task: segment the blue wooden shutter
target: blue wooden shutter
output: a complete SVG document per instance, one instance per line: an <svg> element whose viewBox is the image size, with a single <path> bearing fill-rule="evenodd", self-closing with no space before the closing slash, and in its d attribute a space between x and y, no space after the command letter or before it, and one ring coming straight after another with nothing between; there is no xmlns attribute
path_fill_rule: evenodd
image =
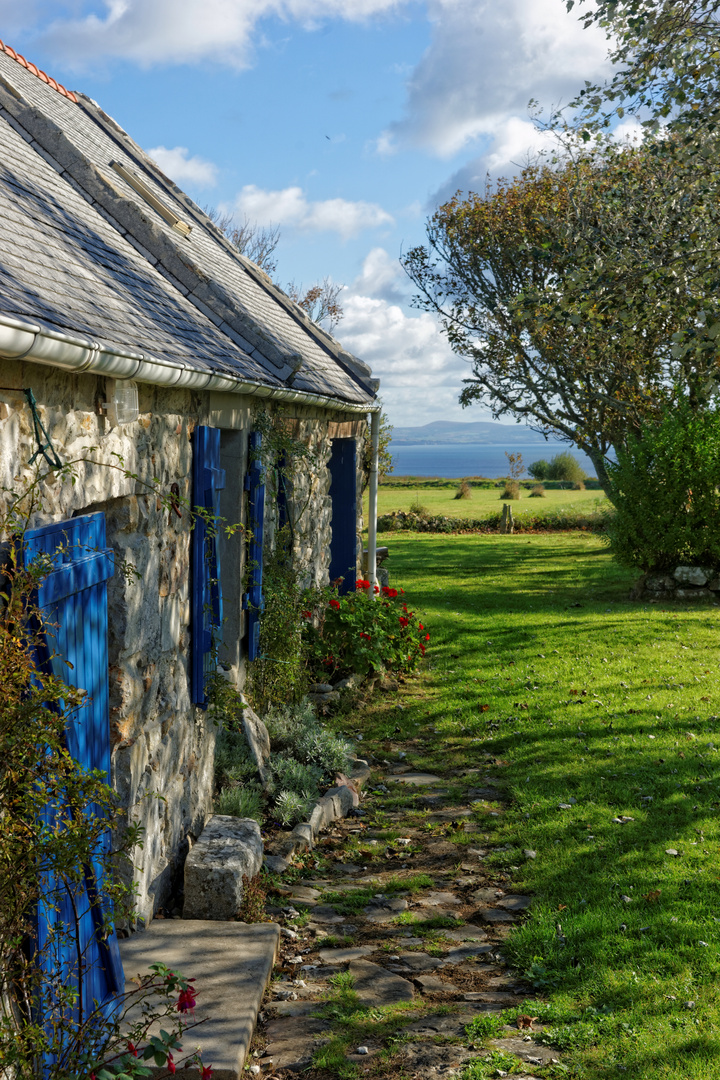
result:
<svg viewBox="0 0 720 1080"><path fill-rule="evenodd" d="M37 659L62 682L87 691L87 703L70 718L66 731L67 747L73 758L88 770L99 770L109 783L110 759L107 623L107 581L114 573L113 553L106 546L104 514L96 513L29 531L23 537L23 557L26 568L40 557L53 566L38 588L38 601L46 621L46 655ZM83 882L73 885L45 877L42 901L36 919L38 962L63 985L72 987L78 995L73 1014L63 1017L73 1027L99 1010L110 1016L117 1006L117 993L123 990L123 975L114 928L109 933L104 918L111 913L108 901L104 900L101 857L110 850L110 836L106 834L99 857L83 868ZM47 806L44 823L55 828L62 816L58 806ZM53 1003L47 1000L38 1005L47 1022Z"/></svg>
<svg viewBox="0 0 720 1080"><path fill-rule="evenodd" d="M212 669L213 645L220 641L222 629L222 597L218 540L217 536L220 492L225 486L225 472L220 467L220 429L198 426L193 433L193 506L201 512L194 518L192 540L192 630L191 675L192 702L204 708L208 706L204 681Z"/></svg>
<svg viewBox="0 0 720 1080"><path fill-rule="evenodd" d="M355 589L357 566L357 499L356 440L351 438L333 438L329 468L331 476L330 493L332 508L332 532L329 573L331 581L340 577L345 578L338 591L346 593Z"/></svg>
<svg viewBox="0 0 720 1080"><path fill-rule="evenodd" d="M260 656L259 638L260 626L260 617L264 608L263 592L262 594L265 487L264 472L260 456L262 441L261 432L251 432L249 439L249 466L245 481L245 486L248 493L248 527L251 533L251 537L248 547L248 589L243 599L243 607L247 610L248 642L248 658L251 662Z"/></svg>

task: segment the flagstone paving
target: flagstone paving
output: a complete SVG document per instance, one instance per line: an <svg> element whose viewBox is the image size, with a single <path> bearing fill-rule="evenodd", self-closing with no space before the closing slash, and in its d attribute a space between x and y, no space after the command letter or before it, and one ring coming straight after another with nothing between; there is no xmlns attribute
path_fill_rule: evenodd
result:
<svg viewBox="0 0 720 1080"><path fill-rule="evenodd" d="M510 1021L498 1037L475 1044L465 1030L475 1017L515 1009L532 1015L533 992L506 964L502 944L514 925L529 917L532 898L512 892L508 873L483 864L495 850L483 832L483 816L502 812L500 781L483 768L467 771L478 785L456 806L446 788L457 776L414 772L411 763L373 766L372 782L361 805L363 817L337 822L304 859L302 872L292 868L277 878L279 892L269 897L273 917L297 937L281 939L281 957L263 1007L252 1059L261 1076L282 1080L302 1070L307 1080L353 1075L414 1080L459 1077L467 1063L502 1049L517 1060L512 1080L541 1080L561 1056L535 1041L533 1035L542 1025L521 1032ZM317 1058L327 1044L338 1047L346 1071L338 1071L337 1058ZM397 811L398 784L405 784L406 810ZM351 1031L362 1031L362 1041L353 1046Z"/></svg>

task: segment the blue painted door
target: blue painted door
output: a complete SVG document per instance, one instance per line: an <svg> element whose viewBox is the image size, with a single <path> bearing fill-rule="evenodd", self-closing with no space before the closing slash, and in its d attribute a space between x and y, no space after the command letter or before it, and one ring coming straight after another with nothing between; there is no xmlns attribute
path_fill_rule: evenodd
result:
<svg viewBox="0 0 720 1080"><path fill-rule="evenodd" d="M212 670L215 650L221 639L223 618L220 557L218 541L220 492L225 486L225 472L220 466L220 429L198 426L193 433L193 505L199 512L193 523L192 546L192 616L191 673L192 701L203 708L207 708L206 679Z"/></svg>
<svg viewBox="0 0 720 1080"><path fill-rule="evenodd" d="M248 527L250 534L248 549L248 588L243 598L243 607L247 612L248 642L248 660L255 661L260 655L260 621L264 606L262 586L263 578L264 513L265 503L265 475L261 458L262 436L260 432L251 432L249 439L249 465L245 480L245 487L248 493Z"/></svg>
<svg viewBox="0 0 720 1080"><path fill-rule="evenodd" d="M66 730L67 748L75 760L89 770L99 770L109 783L110 775L107 620L107 581L114 573L114 555L106 547L104 514L96 513L27 531L23 539L23 559L26 567L39 558L49 569L38 588L38 601L46 621L45 637L46 655L37 659L65 684L87 691L87 702L69 718ZM65 1002L60 1019L73 1027L100 1011L107 1016L113 1012L124 981L114 928L109 931L104 919L111 913L103 895L101 856L110 851L110 836L106 833L98 857L83 867L80 880L73 883L48 876L43 883L43 900L37 913L37 957L43 967L66 987L70 986L75 999L71 1007ZM47 805L44 822L51 828L62 828L63 806ZM58 1023L57 1014L51 1019L53 1000L39 1003L47 1023Z"/></svg>
<svg viewBox="0 0 720 1080"><path fill-rule="evenodd" d="M345 593L355 589L357 558L357 451L355 438L333 438L329 468L331 476L330 495L332 506L332 532L329 574L331 581L340 577L344 579L339 591Z"/></svg>

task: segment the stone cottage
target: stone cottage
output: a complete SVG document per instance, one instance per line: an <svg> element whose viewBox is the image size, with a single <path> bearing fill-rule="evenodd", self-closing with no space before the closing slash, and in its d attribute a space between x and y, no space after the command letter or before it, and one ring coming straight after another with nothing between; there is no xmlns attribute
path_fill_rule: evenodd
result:
<svg viewBox="0 0 720 1080"><path fill-rule="evenodd" d="M26 551L49 553L56 567L40 595L58 624L56 651L72 656L74 680L90 693L93 729L77 742L91 764L108 769L130 818L144 824L145 845L137 860L138 912L148 922L165 897L189 840L200 834L211 807L214 730L207 721L204 680L213 633L221 625L221 660L238 687L254 648L261 593L263 527L295 515L294 552L299 574L319 584L342 575L352 587L361 551L360 444L369 420L377 448L377 383L367 366L311 321L258 267L240 254L205 215L92 99L66 89L0 41L0 493L6 508L37 475L45 475L28 519ZM281 496L263 482L261 422L279 422L312 451ZM195 505L249 530L221 536L189 510ZM374 565L376 477L371 474L370 565Z"/></svg>

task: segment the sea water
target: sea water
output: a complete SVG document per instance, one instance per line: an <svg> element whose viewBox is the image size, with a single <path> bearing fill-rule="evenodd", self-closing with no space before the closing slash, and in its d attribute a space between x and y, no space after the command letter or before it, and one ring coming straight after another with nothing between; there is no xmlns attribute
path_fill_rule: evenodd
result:
<svg viewBox="0 0 720 1080"><path fill-rule="evenodd" d="M569 450L589 476L595 476L595 469L588 457L576 448L556 442L550 443L540 442L536 444L522 444L513 446L484 444L443 444L391 445L390 450L393 460L394 476L433 476L451 478L461 478L467 476L482 476L490 478L505 477L509 475L509 465L506 453L521 453L526 476L527 466L540 459L548 461L557 454Z"/></svg>

